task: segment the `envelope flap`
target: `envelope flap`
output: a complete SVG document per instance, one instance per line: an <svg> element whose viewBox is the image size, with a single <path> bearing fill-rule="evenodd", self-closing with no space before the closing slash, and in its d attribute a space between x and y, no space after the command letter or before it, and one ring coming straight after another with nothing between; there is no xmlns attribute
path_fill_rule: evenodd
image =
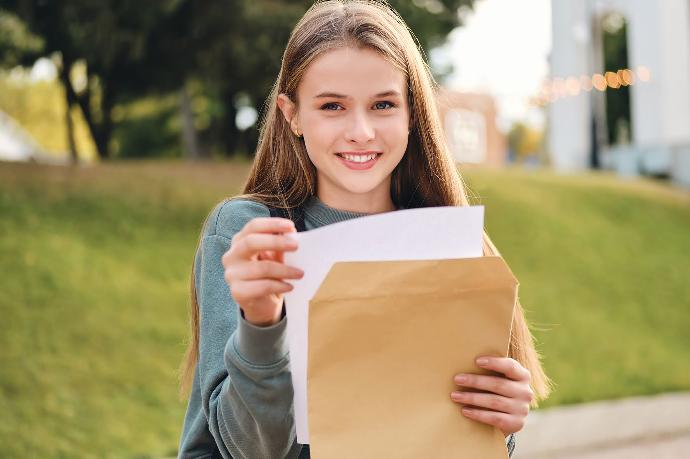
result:
<svg viewBox="0 0 690 459"><path fill-rule="evenodd" d="M338 262L334 263L311 301L325 301L346 298L398 295L435 294L440 285L445 285L444 292L449 293L480 289L513 288L519 284L512 272L501 256L485 256L484 257L428 260L402 260Z"/></svg>

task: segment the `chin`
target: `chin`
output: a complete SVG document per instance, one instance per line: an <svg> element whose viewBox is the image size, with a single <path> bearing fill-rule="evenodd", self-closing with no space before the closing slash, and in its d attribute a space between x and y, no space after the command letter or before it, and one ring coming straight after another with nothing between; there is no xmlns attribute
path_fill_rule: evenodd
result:
<svg viewBox="0 0 690 459"><path fill-rule="evenodd" d="M382 182L379 181L375 183L371 182L359 183L341 183L342 188L349 192L353 194L366 194L372 192L380 186Z"/></svg>

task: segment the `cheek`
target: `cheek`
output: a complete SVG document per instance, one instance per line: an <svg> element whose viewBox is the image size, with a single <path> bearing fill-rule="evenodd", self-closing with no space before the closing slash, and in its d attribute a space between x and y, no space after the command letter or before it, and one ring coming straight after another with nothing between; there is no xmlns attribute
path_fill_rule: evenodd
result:
<svg viewBox="0 0 690 459"><path fill-rule="evenodd" d="M327 129L320 125L311 125L311 128L309 132L305 133L304 138L305 144L310 157L313 161L317 157L322 156L326 153L330 145L332 136L329 134Z"/></svg>
<svg viewBox="0 0 690 459"><path fill-rule="evenodd" d="M409 135L407 123L397 121L397 122L389 124L386 128L381 131L385 142L388 147L395 151L396 154L402 156L407 146L409 139Z"/></svg>
<svg viewBox="0 0 690 459"><path fill-rule="evenodd" d="M329 120L322 117L315 113L310 113L303 116L301 122L305 134L305 138L309 138L311 143L323 143L328 137L328 133L332 131L334 123Z"/></svg>

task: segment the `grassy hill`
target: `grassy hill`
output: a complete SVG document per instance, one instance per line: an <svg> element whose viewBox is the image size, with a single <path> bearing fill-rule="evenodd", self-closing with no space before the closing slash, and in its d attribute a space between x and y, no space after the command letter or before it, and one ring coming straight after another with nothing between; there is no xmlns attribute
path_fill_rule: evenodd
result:
<svg viewBox="0 0 690 459"><path fill-rule="evenodd" d="M83 168L57 168L0 163L0 413L0 457L155 457L175 454L185 407L177 398L176 369L183 351L187 330L188 278L195 245L204 216L220 198L238 192L249 166L243 163L188 164L181 162L130 162ZM487 229L521 283L520 297L534 326L547 371L557 384L553 397L543 406L667 391L690 389L690 281L690 198L687 193L648 181L620 182L606 175L557 176L544 172L475 170L466 171L466 180L485 208Z"/></svg>

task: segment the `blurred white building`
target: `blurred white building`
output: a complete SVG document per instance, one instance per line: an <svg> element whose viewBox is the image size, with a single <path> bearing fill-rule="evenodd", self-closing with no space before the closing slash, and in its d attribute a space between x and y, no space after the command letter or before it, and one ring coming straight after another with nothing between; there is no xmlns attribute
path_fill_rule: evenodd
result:
<svg viewBox="0 0 690 459"><path fill-rule="evenodd" d="M0 110L0 160L11 161L28 161L36 150L35 144L19 127L8 115Z"/></svg>
<svg viewBox="0 0 690 459"><path fill-rule="evenodd" d="M690 186L690 0L552 0L553 45L551 59L552 78L561 82L566 96L552 100L549 106L549 147L554 168L564 171L598 167L617 170L622 175L650 175L667 176L676 182ZM576 80L587 83L587 77L601 77L610 71L614 85L601 90L577 86ZM616 73L626 64L632 79L616 89ZM620 68L609 68L614 62Z"/></svg>
<svg viewBox="0 0 690 459"><path fill-rule="evenodd" d="M20 125L4 112L0 109L0 161L37 162L51 164L67 164L69 159L65 156L63 157L47 154L41 147Z"/></svg>

